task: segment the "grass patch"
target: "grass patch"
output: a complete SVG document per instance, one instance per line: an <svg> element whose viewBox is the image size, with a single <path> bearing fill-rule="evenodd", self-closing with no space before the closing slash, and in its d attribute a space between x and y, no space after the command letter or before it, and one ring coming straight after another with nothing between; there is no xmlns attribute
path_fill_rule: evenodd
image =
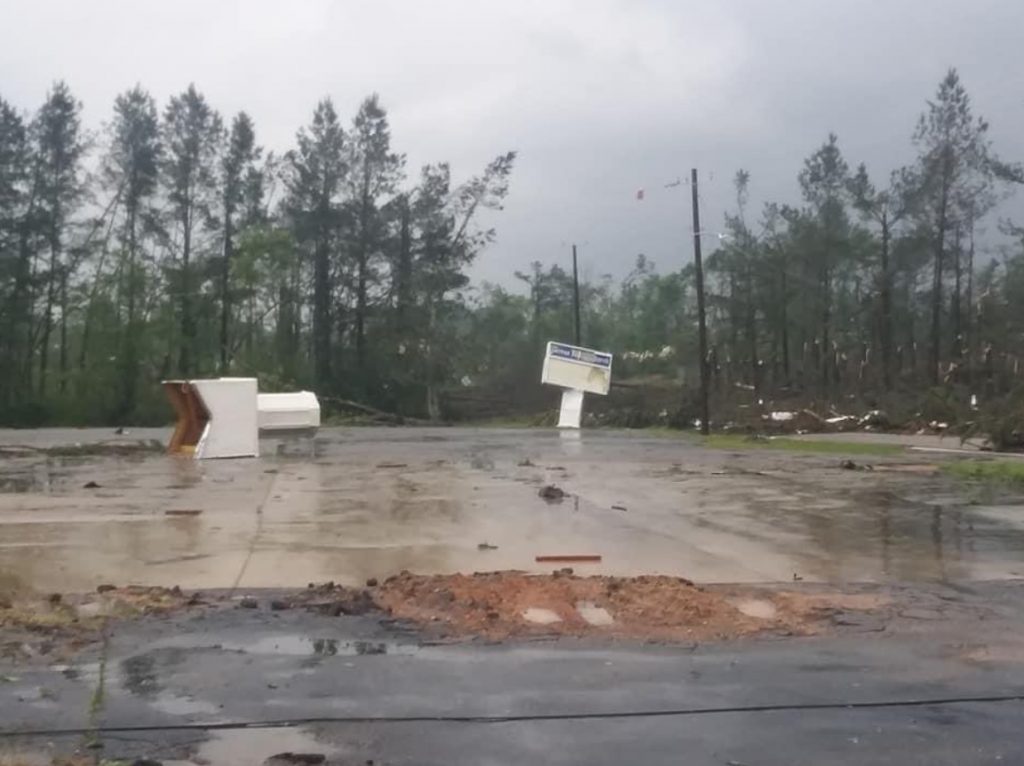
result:
<svg viewBox="0 0 1024 766"><path fill-rule="evenodd" d="M942 470L946 473L959 479L999 483L1024 485L1024 460L963 460L942 464Z"/></svg>
<svg viewBox="0 0 1024 766"><path fill-rule="evenodd" d="M738 450L751 449L764 449L790 451L814 454L861 455L888 456L902 454L906 451L902 445L865 442L852 442L788 438L784 437L768 438L756 438L735 434L714 434L703 439L703 445L714 448Z"/></svg>

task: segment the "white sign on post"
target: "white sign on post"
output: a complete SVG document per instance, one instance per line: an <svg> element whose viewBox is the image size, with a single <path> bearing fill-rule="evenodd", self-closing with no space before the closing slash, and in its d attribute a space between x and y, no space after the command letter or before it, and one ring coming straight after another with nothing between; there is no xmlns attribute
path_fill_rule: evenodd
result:
<svg viewBox="0 0 1024 766"><path fill-rule="evenodd" d="M580 428L584 393L607 395L611 381L612 354L556 342L548 342L542 372L542 383L559 386L563 389L558 428Z"/></svg>

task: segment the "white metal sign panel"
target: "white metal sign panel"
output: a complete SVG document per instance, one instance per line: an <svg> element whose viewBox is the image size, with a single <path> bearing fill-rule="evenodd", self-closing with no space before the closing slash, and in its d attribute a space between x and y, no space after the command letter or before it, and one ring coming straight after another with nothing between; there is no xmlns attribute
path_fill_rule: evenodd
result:
<svg viewBox="0 0 1024 766"><path fill-rule="evenodd" d="M542 372L542 383L595 394L606 395L610 389L612 364L612 354L556 342L548 342Z"/></svg>

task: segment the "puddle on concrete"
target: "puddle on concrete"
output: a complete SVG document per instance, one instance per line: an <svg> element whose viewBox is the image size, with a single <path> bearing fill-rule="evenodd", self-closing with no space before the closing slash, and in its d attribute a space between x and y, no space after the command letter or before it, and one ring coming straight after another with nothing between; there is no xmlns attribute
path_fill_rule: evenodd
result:
<svg viewBox="0 0 1024 766"><path fill-rule="evenodd" d="M314 657L393 655L413 655L420 651L420 646L389 641L356 640L352 641L291 635L265 637L249 643L221 642L221 648L230 651L239 651L252 654L276 654L293 656Z"/></svg>
<svg viewBox="0 0 1024 766"><path fill-rule="evenodd" d="M559 552L601 554L603 563L578 569L577 573L626 576L657 573L710 582L844 581L995 579L1022 576L1018 553L1024 545L1024 511L1000 507L1005 495L973 499L915 472L926 463L908 463L898 472L844 472L841 477L799 457L744 454L735 460L725 453L620 434L482 430L427 434L399 429L347 429L317 437L315 458L297 442L286 459L268 449L263 459L201 463L161 455L21 458L0 465L0 569L14 572L41 592L79 592L103 583L137 582L194 589L224 587L295 587L332 580L353 586L403 570L428 573L505 569L551 571L534 561L557 541ZM563 486L573 501L548 507L527 482L563 481L555 466L564 466L572 475ZM526 452L535 466L528 477L504 472ZM178 508L202 509L202 516L185 520L166 517L165 510ZM380 463L402 463L417 470L377 471ZM49 432L17 435L29 442L58 438ZM102 492L116 486L120 498L113 503ZM92 479L105 489L82 489ZM75 432L60 437L80 441L85 437ZM310 646L290 653L316 655ZM481 540L499 547L481 552ZM500 475L488 475L489 460Z"/></svg>
<svg viewBox="0 0 1024 766"><path fill-rule="evenodd" d="M162 691L146 702L152 707L167 714L183 716L188 715L212 715L220 712L219 706L210 702L195 699L187 696L174 694L167 691Z"/></svg>
<svg viewBox="0 0 1024 766"><path fill-rule="evenodd" d="M0 493L9 494L42 493L60 492L71 488L70 478L67 472L59 470L54 470L47 466L38 466L34 470L0 475Z"/></svg>
<svg viewBox="0 0 1024 766"><path fill-rule="evenodd" d="M156 650L124 659L112 669L112 675L108 682L113 688L120 688L153 708L169 715L182 716L198 715L209 716L219 714L222 710L217 704L178 693L164 687L159 678L159 671L179 664L185 657L183 650L174 648ZM67 667L62 671L68 679L78 680L94 687L99 681L99 663L89 663L74 667Z"/></svg>
<svg viewBox="0 0 1024 766"><path fill-rule="evenodd" d="M319 742L311 733L296 727L274 728L219 731L216 736L201 745L197 754L198 758L187 763L203 762L220 766L250 766L263 763L273 756L283 753L338 755L338 747Z"/></svg>

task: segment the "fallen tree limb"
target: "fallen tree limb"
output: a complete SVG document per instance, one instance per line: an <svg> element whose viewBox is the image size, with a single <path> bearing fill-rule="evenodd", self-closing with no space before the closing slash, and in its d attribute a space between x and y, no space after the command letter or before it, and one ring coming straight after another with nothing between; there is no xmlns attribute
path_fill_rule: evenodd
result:
<svg viewBox="0 0 1024 766"><path fill-rule="evenodd" d="M365 404L342 398L326 396L320 396L321 399L337 407L361 413L380 421L397 424L432 425L438 425L430 421L412 417L384 411Z"/></svg>

